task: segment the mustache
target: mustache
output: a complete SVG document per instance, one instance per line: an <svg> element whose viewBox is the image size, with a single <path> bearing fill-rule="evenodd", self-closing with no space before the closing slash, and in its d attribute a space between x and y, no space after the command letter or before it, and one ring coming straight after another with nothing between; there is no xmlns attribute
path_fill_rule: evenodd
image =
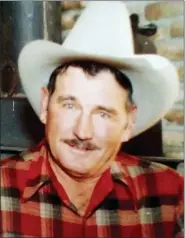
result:
<svg viewBox="0 0 185 238"><path fill-rule="evenodd" d="M64 139L63 141L71 146L73 146L79 149L88 150L95 150L100 149L97 145L88 141L82 141L78 139Z"/></svg>

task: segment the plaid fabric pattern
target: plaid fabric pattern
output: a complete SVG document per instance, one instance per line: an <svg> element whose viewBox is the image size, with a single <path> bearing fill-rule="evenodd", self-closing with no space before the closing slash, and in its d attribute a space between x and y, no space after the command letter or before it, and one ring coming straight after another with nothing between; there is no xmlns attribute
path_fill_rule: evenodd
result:
<svg viewBox="0 0 185 238"><path fill-rule="evenodd" d="M34 237L52 237L77 238L81 237L94 238L103 238L107 237L114 238L177 238L183 237L183 178L175 171L166 166L156 163L145 161L133 156L125 154L118 155L116 160L112 165L110 169L103 174L93 192L92 197L85 216L80 216L77 209L69 200L63 188L57 181L49 165L47 157L47 150L43 142L35 150L31 150L23 159L15 156L1 161L0 180L0 237L23 238Z"/></svg>

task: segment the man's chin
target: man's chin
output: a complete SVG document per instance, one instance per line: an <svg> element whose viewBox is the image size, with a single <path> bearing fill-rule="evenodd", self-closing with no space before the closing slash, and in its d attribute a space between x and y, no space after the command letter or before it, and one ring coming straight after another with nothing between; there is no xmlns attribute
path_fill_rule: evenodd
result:
<svg viewBox="0 0 185 238"><path fill-rule="evenodd" d="M58 153L60 159L58 159L58 163L60 163L60 167L64 167L63 168L64 171L72 176L80 178L83 177L91 177L93 173L96 173L97 167L98 162L99 162L97 158L101 158L101 151L99 150L87 150L85 151L81 150L77 150L74 148L64 143L61 144L63 144Z"/></svg>
<svg viewBox="0 0 185 238"><path fill-rule="evenodd" d="M94 169L90 167L86 168L88 167L71 166L66 166L64 169L65 171L69 176L74 178L78 180L81 180L93 177L94 175L93 170L94 172Z"/></svg>

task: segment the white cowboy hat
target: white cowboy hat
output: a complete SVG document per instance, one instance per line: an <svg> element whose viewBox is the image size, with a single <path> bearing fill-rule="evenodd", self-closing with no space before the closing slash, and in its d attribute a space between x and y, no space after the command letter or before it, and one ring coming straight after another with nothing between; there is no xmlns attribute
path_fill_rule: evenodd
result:
<svg viewBox="0 0 185 238"><path fill-rule="evenodd" d="M88 4L77 21L75 25L66 38L62 45L44 40L38 40L28 43L21 52L19 57L18 64L20 76L23 88L29 101L38 116L40 112L40 103L41 87L46 86L51 74L56 67L67 61L77 59L89 59L110 64L126 74L129 78L133 86L133 97L138 107L138 111L136 119L136 125L133 137L148 129L160 120L168 111L172 106L178 96L179 88L179 81L175 67L165 58L155 55L135 55L133 46L132 31L130 23L129 14L124 3L120 1L93 1Z"/></svg>

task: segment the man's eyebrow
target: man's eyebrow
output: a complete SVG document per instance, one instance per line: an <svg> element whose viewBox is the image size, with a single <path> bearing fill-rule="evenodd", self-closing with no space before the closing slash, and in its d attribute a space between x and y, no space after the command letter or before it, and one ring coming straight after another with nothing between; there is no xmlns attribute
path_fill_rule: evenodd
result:
<svg viewBox="0 0 185 238"><path fill-rule="evenodd" d="M116 109L104 106L100 106L100 105L96 107L96 110L100 110L105 111L109 113L114 115L118 115L118 111Z"/></svg>
<svg viewBox="0 0 185 238"><path fill-rule="evenodd" d="M77 101L77 98L73 96L69 95L65 96L60 95L59 97L58 95L57 101L60 102L68 100L75 101Z"/></svg>

